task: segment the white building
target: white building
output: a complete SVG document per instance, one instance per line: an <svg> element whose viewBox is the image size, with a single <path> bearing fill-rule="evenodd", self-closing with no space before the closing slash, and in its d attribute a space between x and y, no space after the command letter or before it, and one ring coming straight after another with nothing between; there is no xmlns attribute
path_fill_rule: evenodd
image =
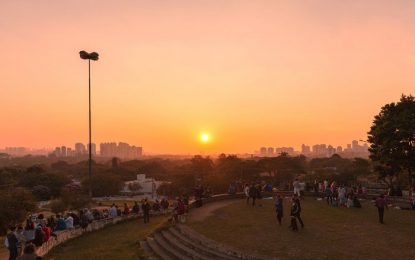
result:
<svg viewBox="0 0 415 260"><path fill-rule="evenodd" d="M156 195L156 191L159 186L165 182L159 181L154 180L156 179L151 178L147 178L145 174L137 174L137 179L133 181L130 181L124 182L124 186L120 193L126 195L145 194ZM135 188L137 187L141 187L139 189Z"/></svg>

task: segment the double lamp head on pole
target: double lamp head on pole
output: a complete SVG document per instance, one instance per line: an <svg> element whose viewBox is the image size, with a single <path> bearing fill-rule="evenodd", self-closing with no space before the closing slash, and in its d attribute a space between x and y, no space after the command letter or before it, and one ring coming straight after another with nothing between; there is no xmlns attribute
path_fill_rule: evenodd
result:
<svg viewBox="0 0 415 260"><path fill-rule="evenodd" d="M91 60L96 61L99 59L99 55L97 52L93 52L89 53L85 51L80 51L79 53L81 59L88 60L88 79L89 83L88 86L88 90L89 118L89 129L88 133L89 137L88 150L89 155L88 166L89 188L89 195L92 199L92 181L91 177L92 173L92 129L91 124L92 126L91 119L91 87L90 66L90 62Z"/></svg>
<svg viewBox="0 0 415 260"><path fill-rule="evenodd" d="M99 54L97 52L93 52L89 53L85 51L81 51L79 52L81 59L92 60L97 61L99 58Z"/></svg>

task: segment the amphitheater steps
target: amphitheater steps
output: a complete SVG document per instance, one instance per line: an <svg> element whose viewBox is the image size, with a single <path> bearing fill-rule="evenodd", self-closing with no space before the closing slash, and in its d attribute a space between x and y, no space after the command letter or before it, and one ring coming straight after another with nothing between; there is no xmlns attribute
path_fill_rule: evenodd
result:
<svg viewBox="0 0 415 260"><path fill-rule="evenodd" d="M177 225L153 234L153 237L148 237L145 241L141 241L140 244L149 256L156 256L157 259L164 259L168 260L173 259L188 260L195 259L199 260L222 259L226 260L243 259L247 259L251 260L258 259L270 259L265 257L249 255L239 252L207 238L199 234L187 226L180 224Z"/></svg>
<svg viewBox="0 0 415 260"><path fill-rule="evenodd" d="M190 239L187 237L181 234L182 233L175 228L170 228L167 232L171 233L175 238L188 247L191 248L196 251L202 253L210 259L216 258L217 259L225 259L230 260L235 259L235 258L214 250L210 248L205 246L199 241Z"/></svg>
<svg viewBox="0 0 415 260"><path fill-rule="evenodd" d="M164 248L160 247L158 243L153 239L155 238L148 237L146 240L147 245L148 243L148 248L144 248L142 249L146 250L150 249L151 250L146 252L150 255L154 255L161 259L166 260L171 260L176 259L171 257L170 257L168 253L166 252Z"/></svg>

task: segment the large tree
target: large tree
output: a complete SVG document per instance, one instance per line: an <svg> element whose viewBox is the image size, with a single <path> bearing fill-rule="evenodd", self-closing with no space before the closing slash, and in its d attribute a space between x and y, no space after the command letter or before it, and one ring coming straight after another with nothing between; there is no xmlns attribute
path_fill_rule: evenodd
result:
<svg viewBox="0 0 415 260"><path fill-rule="evenodd" d="M368 140L370 144L370 157L376 165L375 168L382 179L397 177L402 174L407 174L411 187L413 187L413 173L415 170L415 98L410 95L408 96L402 95L400 102L387 104L381 108L380 113L375 118L368 134Z"/></svg>

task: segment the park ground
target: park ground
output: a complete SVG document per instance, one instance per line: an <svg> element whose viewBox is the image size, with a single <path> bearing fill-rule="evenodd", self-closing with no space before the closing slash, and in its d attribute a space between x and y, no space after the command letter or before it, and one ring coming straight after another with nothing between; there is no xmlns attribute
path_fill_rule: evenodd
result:
<svg viewBox="0 0 415 260"><path fill-rule="evenodd" d="M146 259L144 253L139 246L139 241L142 240L156 230L166 225L166 217L161 216L150 219L150 224L144 224L142 219L131 220L106 227L104 229L88 233L76 238L53 249L46 255L45 259L73 260L84 259Z"/></svg>
<svg viewBox="0 0 415 260"><path fill-rule="evenodd" d="M272 200L262 199L262 207L247 206L244 200L237 200L232 203L223 204L223 208L216 208L205 217L190 218L189 225L197 231L212 239L247 253L279 257L285 259L412 259L415 254L415 211L410 211L390 209L385 212L385 225L378 224L377 211L370 201L364 201L362 209L350 208L336 208L329 206L323 201L318 201L313 198L306 198L302 203L302 218L306 226L298 232L294 232L289 229L289 200L285 198L283 226L278 226Z"/></svg>

